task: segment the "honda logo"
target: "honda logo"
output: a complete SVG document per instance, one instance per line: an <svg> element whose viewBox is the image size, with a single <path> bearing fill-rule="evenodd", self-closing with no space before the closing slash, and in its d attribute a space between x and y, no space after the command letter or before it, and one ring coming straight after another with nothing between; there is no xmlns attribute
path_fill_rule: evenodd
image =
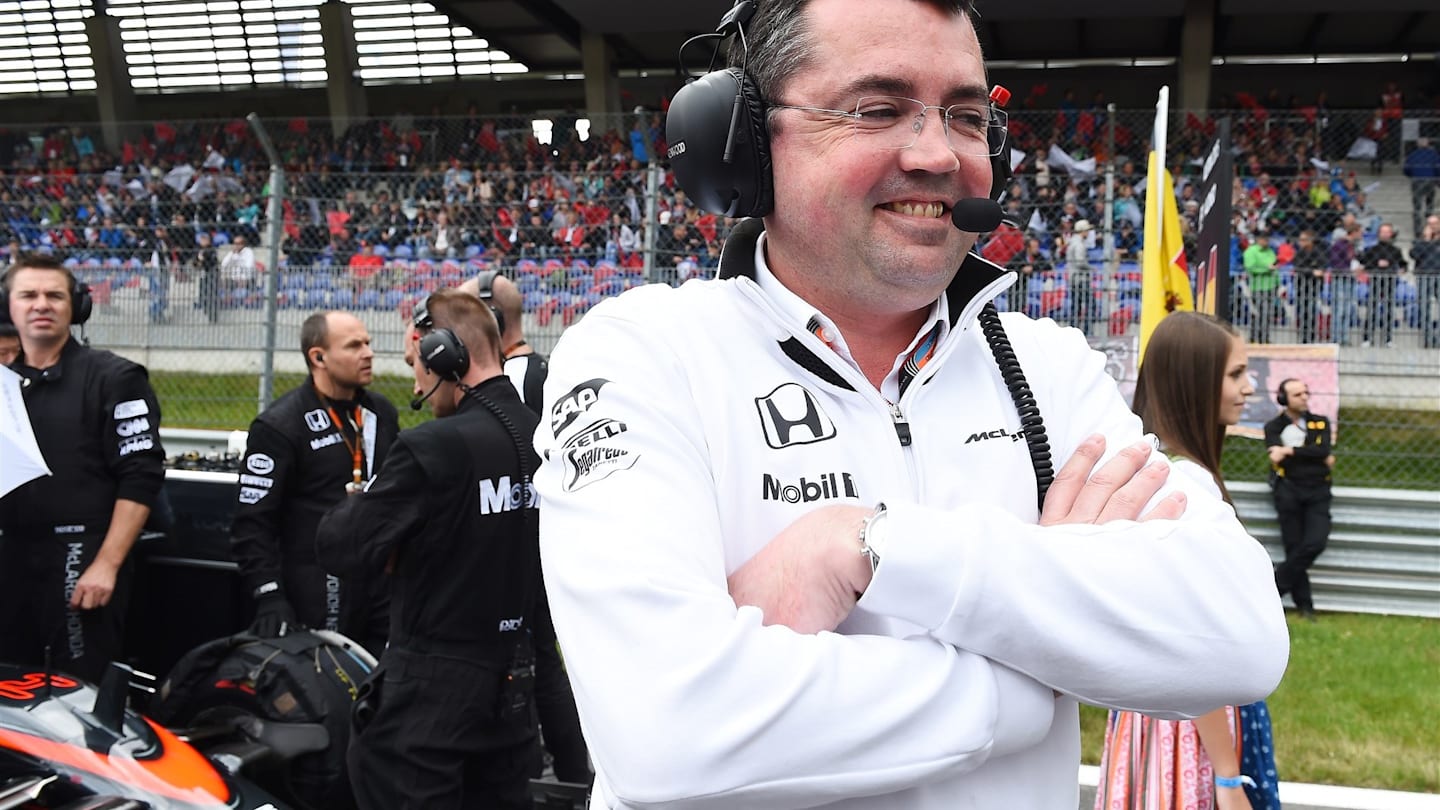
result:
<svg viewBox="0 0 1440 810"><path fill-rule="evenodd" d="M795 445L811 444L835 437L836 431L833 421L824 412L815 396L804 387L796 383L785 383L767 395L755 400L767 443L771 448L780 449Z"/></svg>

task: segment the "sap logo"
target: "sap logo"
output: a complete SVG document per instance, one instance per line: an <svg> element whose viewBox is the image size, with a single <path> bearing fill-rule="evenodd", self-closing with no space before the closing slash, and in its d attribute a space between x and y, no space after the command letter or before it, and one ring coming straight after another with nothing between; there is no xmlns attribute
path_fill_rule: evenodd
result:
<svg viewBox="0 0 1440 810"><path fill-rule="evenodd" d="M844 497L859 499L858 491L851 474L842 472L838 477L834 472L821 475L815 482L802 477L796 484L786 484L769 474L764 474L762 486L762 499L780 501L793 504L798 503L807 503Z"/></svg>
<svg viewBox="0 0 1440 810"><path fill-rule="evenodd" d="M767 444L772 448L777 449L798 445L810 444L834 438L836 434L834 423L822 409L816 397L804 387L795 383L785 383L766 395L755 400Z"/></svg>
<svg viewBox="0 0 1440 810"><path fill-rule="evenodd" d="M123 457L135 452L152 449L155 445L152 437L149 434L126 439L119 444L119 456Z"/></svg>
<svg viewBox="0 0 1440 810"><path fill-rule="evenodd" d="M262 487L268 489L273 486L273 481L271 478L255 476L242 473L239 477L239 482L243 485Z"/></svg>
<svg viewBox="0 0 1440 810"><path fill-rule="evenodd" d="M240 487L238 499L241 504L252 505L257 503L269 494L269 490L263 488L249 487Z"/></svg>
<svg viewBox="0 0 1440 810"><path fill-rule="evenodd" d="M598 401L601 388L610 381L600 378L595 378L581 383L573 388L553 406L551 416L552 434L557 436Z"/></svg>
<svg viewBox="0 0 1440 810"><path fill-rule="evenodd" d="M150 424L147 417L139 417L118 423L115 428L117 435L124 437L128 437L133 436L139 433L144 433L150 429Z"/></svg>
<svg viewBox="0 0 1440 810"><path fill-rule="evenodd" d="M631 468L638 460L638 456L627 449L615 446L617 438L628 431L627 424L611 419L604 419L593 423L583 429L564 444L562 450L567 472L564 489L570 493L607 477L615 472Z"/></svg>
<svg viewBox="0 0 1440 810"><path fill-rule="evenodd" d="M341 435L337 432L324 437L311 440L310 444L311 450L318 450L333 445L341 443L342 439Z"/></svg>
<svg viewBox="0 0 1440 810"><path fill-rule="evenodd" d="M269 475L275 469L275 463L272 457L262 453L254 453L246 461L247 468L252 472L258 475Z"/></svg>
<svg viewBox="0 0 1440 810"><path fill-rule="evenodd" d="M304 413L304 419L309 429L313 432L323 432L331 427L331 421L325 410L321 409L316 409Z"/></svg>
<svg viewBox="0 0 1440 810"><path fill-rule="evenodd" d="M686 153L686 143L682 141L670 146L667 150L667 154L668 158L673 159L678 156Z"/></svg>
<svg viewBox="0 0 1440 810"><path fill-rule="evenodd" d="M523 623L523 617L518 618L500 619L498 627L498 632L509 632L521 630Z"/></svg>
<svg viewBox="0 0 1440 810"><path fill-rule="evenodd" d="M538 493L530 482L512 484L510 476L504 476L495 481L487 479L479 481L480 507L480 514L485 515L516 510L521 508L522 504L527 508L536 508L538 504Z"/></svg>
<svg viewBox="0 0 1440 810"><path fill-rule="evenodd" d="M965 444L992 439L1004 438L1009 437L1012 442L1022 440L1026 432L1022 429L1012 433L1003 428L995 430L984 432L974 433L967 438Z"/></svg>
<svg viewBox="0 0 1440 810"><path fill-rule="evenodd" d="M127 419L148 414L149 410L148 405L144 399L137 399L119 403L114 407L113 414L113 418L117 420Z"/></svg>

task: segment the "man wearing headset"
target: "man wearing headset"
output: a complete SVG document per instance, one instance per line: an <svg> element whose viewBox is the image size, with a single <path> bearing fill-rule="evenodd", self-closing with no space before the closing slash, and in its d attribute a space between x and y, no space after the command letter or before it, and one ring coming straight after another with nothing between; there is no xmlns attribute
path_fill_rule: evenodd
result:
<svg viewBox="0 0 1440 810"><path fill-rule="evenodd" d="M352 783L361 808L527 808L535 732L530 706L534 679L528 629L546 621L538 557L536 495L529 479L539 463L529 440L537 421L502 373L498 329L488 308L472 295L449 289L429 296L420 324L413 368L417 384L437 419L401 433L384 467L362 493L337 505L325 516L316 539L321 561L331 570L391 574L391 638L377 672L367 684L369 717L357 727L348 755Z"/></svg>
<svg viewBox="0 0 1440 810"><path fill-rule="evenodd" d="M309 375L301 385L278 398L251 423L239 480L238 505L230 534L244 583L256 605L252 631L261 636L279 636L298 625L341 632L377 655L383 648L388 630L384 585L375 577L349 580L324 571L315 561L315 532L322 513L361 488L383 462L399 430L397 409L383 396L365 389L373 381L371 340L364 323L350 313L333 311L313 314L301 326L300 342Z"/></svg>
<svg viewBox="0 0 1440 810"><path fill-rule="evenodd" d="M1266 445L1273 472L1273 495L1286 559L1275 570L1275 583L1280 596L1290 593L1300 616L1309 621L1316 620L1308 570L1327 545L1331 524L1331 470L1336 460L1331 450L1331 428L1328 418L1308 411L1310 391L1304 381L1286 378L1277 388L1276 399L1283 411L1264 425Z"/></svg>
<svg viewBox="0 0 1440 810"><path fill-rule="evenodd" d="M110 353L89 348L71 337L70 327L88 320L91 305L88 289L50 257L21 255L4 275L3 288L9 315L19 334L22 355L10 367L21 376L22 394L36 441L53 474L26 483L0 499L0 660L35 666L45 665L47 646L53 668L99 681L110 661L120 657L131 570L126 559L164 485L163 452L159 436L160 408L144 367Z"/></svg>
<svg viewBox="0 0 1440 810"><path fill-rule="evenodd" d="M548 365L544 356L537 352L526 341L523 329L523 296L514 282L496 271L486 271L464 283L457 289L477 296L491 306L500 328L504 373L510 378L526 405L538 414L542 411L543 386L548 373Z"/></svg>
<svg viewBox="0 0 1440 810"><path fill-rule="evenodd" d="M668 149L675 176L701 207L745 217L726 242L718 279L674 289L651 284L602 303L566 332L552 355L536 485L546 505L541 539L547 589L596 772L594 807L1074 808L1080 745L1077 700L1179 717L1261 698L1277 684L1287 659L1287 635L1267 556L1223 502L1169 473L1079 331L985 307L1015 276L969 253L978 232L991 229L992 156L1007 155L967 3L941 0L765 0L737 5L725 19L733 64L682 89L669 106Z"/></svg>

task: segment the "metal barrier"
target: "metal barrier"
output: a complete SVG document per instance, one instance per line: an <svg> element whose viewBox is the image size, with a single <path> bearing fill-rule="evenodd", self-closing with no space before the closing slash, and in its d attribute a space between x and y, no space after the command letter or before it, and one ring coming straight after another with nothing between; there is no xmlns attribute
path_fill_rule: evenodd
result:
<svg viewBox="0 0 1440 810"><path fill-rule="evenodd" d="M1428 491L1335 487L1332 508L1333 523L1329 544L1310 571L1316 607L1321 610L1407 615L1440 618L1440 492ZM1249 531L1264 544L1275 562L1283 560L1277 518L1268 486L1249 482L1226 483L1239 515Z"/></svg>

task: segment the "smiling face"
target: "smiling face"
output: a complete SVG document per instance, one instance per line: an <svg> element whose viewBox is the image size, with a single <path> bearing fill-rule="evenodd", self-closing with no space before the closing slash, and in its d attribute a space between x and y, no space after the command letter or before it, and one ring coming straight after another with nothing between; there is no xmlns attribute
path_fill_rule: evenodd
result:
<svg viewBox="0 0 1440 810"><path fill-rule="evenodd" d="M936 111L929 110L914 146L903 149L884 148L855 135L847 119L795 110L775 110L770 118L776 209L767 219L767 259L778 278L824 309L852 309L859 300L879 314L911 312L929 306L944 289L977 237L957 230L950 222L951 205L958 199L987 196L991 184L990 159L951 148ZM914 0L814 0L806 11L815 59L785 81L771 102L852 111L859 96L901 95L936 106L985 100L985 75L978 41L969 19Z"/></svg>

